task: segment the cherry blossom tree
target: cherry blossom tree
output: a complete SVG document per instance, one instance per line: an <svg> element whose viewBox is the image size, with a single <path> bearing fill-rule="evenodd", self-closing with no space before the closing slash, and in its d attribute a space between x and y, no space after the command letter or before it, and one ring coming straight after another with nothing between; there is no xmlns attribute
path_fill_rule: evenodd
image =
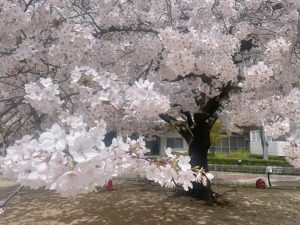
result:
<svg viewBox="0 0 300 225"><path fill-rule="evenodd" d="M300 2L296 0L204 0L167 0L163 1L123 0L78 0L64 1L54 0L42 1L0 0L0 131L8 154L2 161L2 171L8 177L14 179L23 185L37 188L42 186L56 190L66 196L73 196L91 191L97 186L104 186L113 176L121 176L132 171L145 173L147 178L167 187L173 187L177 184L208 199L214 196L209 184L211 176L208 172L207 154L210 146L209 132L218 118L229 132L242 132L244 128L263 126L267 133L275 136L292 135L290 151L295 152L289 159L298 167L299 137L296 132L300 122L299 57L300 49ZM159 135L159 131L167 126L174 126L189 145L189 157L175 157L168 148L165 159L158 161L148 161L143 156L147 151L142 136L139 140L125 139L133 133L141 135ZM121 135L108 146L103 143L106 132L115 131Z"/></svg>

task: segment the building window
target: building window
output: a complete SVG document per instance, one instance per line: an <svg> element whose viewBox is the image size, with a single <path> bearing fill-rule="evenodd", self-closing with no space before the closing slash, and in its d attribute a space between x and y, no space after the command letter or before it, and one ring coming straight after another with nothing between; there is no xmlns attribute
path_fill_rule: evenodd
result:
<svg viewBox="0 0 300 225"><path fill-rule="evenodd" d="M167 147L174 148L181 148L182 150L183 146L183 139L181 138L167 138Z"/></svg>
<svg viewBox="0 0 300 225"><path fill-rule="evenodd" d="M211 144L210 149L212 151L229 152L238 150L242 150L247 151L248 149L247 137L243 135L235 134L230 134L232 135L223 134L221 140L215 142Z"/></svg>
<svg viewBox="0 0 300 225"><path fill-rule="evenodd" d="M250 141L253 142L260 142L261 140L260 134L260 130L253 130L255 131L250 131Z"/></svg>

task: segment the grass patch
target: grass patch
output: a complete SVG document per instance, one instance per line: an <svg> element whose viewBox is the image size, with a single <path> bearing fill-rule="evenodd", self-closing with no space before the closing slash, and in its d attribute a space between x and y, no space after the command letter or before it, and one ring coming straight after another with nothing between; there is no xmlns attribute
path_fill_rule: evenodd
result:
<svg viewBox="0 0 300 225"><path fill-rule="evenodd" d="M236 165L257 166L274 166L287 167L291 165L286 161L284 157L276 156L269 156L269 160L263 160L262 155L251 154L249 151L239 150L240 151L235 151L227 153L221 152L216 152L213 154L210 153L208 157L208 162L211 164L215 164ZM239 163L238 160L242 160Z"/></svg>

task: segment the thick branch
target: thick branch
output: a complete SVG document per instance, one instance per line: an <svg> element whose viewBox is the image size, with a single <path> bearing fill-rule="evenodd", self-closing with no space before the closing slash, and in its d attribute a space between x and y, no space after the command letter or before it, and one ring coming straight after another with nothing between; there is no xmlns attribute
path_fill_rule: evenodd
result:
<svg viewBox="0 0 300 225"><path fill-rule="evenodd" d="M140 27L134 28L130 26L119 27L111 26L111 27L107 29L103 29L99 27L99 31L92 35L96 38L100 38L104 35L108 33L123 32L131 32L148 33L152 33L157 35L158 33L159 32L151 28L146 28Z"/></svg>
<svg viewBox="0 0 300 225"><path fill-rule="evenodd" d="M183 75L178 75L174 80L170 80L164 79L163 81L171 82L175 82L187 79L194 78L200 78L202 82L207 84L210 85L211 85L212 81L218 77L213 76L209 76L205 74L199 74L189 73L189 74L182 76Z"/></svg>
<svg viewBox="0 0 300 225"><path fill-rule="evenodd" d="M179 132L189 145L192 143L194 137L193 134L190 129L185 123L185 125L181 123L179 124L180 121L179 121L175 118L166 114L159 114L159 116L160 118L176 128L177 131Z"/></svg>
<svg viewBox="0 0 300 225"><path fill-rule="evenodd" d="M25 4L24 12L26 12L31 5L33 4L34 0L30 0L27 2L24 0L23 1Z"/></svg>
<svg viewBox="0 0 300 225"><path fill-rule="evenodd" d="M221 103L223 100L227 98L229 93L232 89L233 87L231 81L230 81L222 88L221 93L217 96L213 98L210 98L204 106L200 108L199 112L203 118L200 119L209 119L209 118L214 116L216 112L220 109ZM196 123L198 122L196 121L195 121Z"/></svg>
<svg viewBox="0 0 300 225"><path fill-rule="evenodd" d="M180 112L186 116L187 118L187 122L189 127L191 127L195 124L193 124L193 120L191 115L190 112L181 110Z"/></svg>
<svg viewBox="0 0 300 225"><path fill-rule="evenodd" d="M9 98L1 100L0 101L1 102L5 102L12 101L12 100L17 98L21 98L24 96L16 96L14 97Z"/></svg>

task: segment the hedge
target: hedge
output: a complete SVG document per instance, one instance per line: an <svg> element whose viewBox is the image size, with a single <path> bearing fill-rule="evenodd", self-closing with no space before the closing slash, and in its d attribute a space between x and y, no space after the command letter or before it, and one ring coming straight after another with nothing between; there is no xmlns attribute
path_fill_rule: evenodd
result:
<svg viewBox="0 0 300 225"><path fill-rule="evenodd" d="M209 158L208 161L209 164L219 164L234 165L238 165L257 166L276 166L287 167L291 166L287 161L281 160L271 160L253 159L242 159L240 164L237 159L227 159L213 158Z"/></svg>

